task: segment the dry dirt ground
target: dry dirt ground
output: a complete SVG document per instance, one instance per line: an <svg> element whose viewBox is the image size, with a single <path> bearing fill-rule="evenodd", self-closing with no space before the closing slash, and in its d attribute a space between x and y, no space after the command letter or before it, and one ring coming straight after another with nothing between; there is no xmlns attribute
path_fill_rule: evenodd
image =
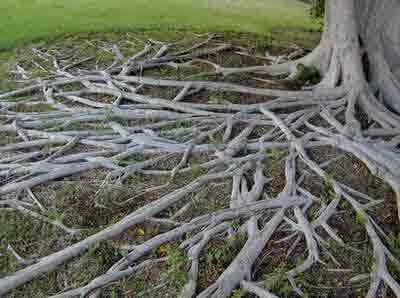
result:
<svg viewBox="0 0 400 298"><path fill-rule="evenodd" d="M61 220L66 226L83 230L80 235L71 236L51 225L10 208L0 209L0 278L23 267L7 247L11 246L23 258L30 261L43 257L61 249L117 221L134 210L191 181L202 174L202 168L194 166L216 157L209 154L195 154L190 157L189 164L193 166L191 172L177 175L172 182L169 177L138 174L131 175L123 185L103 185L107 170L93 170L47 183L33 188L32 192L45 208L44 214L49 218ZM182 41L172 50L177 52L205 38L192 32L161 33L155 32L142 32L125 34L96 34L72 36L46 44L37 44L19 49L12 53L2 53L3 61L0 76L0 93L16 87L21 74L13 72L17 63L33 77L44 75L45 69L53 67L34 53L32 48L55 55L61 60L65 57L92 57L75 67L82 69L90 69L108 64L113 58L109 51L111 44L118 44L122 54L130 54L138 51L145 40ZM340 237L347 243L342 247L329 240L326 244L334 258L322 255L323 264L317 264L310 270L298 276L296 280L308 297L364 297L369 285L368 280L352 281L352 277L369 272L373 259L372 250L360 217L343 203L330 223ZM133 227L118 237L91 248L85 254L62 266L55 272L41 277L13 291L6 297L43 297L83 285L104 272L122 256L127 253L125 246L140 243L171 227L165 223L150 221ZM366 166L352 156L328 147L322 147L309 153L316 161L323 162L337 156L337 160L326 169L333 178L384 202L368 211L388 236L389 245L396 257L400 257L399 226L394 195L388 186L370 174ZM152 254L159 257L168 256L169 260L109 286L102 291L102 297L177 297L186 280L186 259L173 241L156 249ZM267 50L272 55L282 55L291 51L292 42L309 51L317 43L318 35L283 32L269 36L232 33L219 34L207 47L212 47L225 41L244 48L251 56L238 55L239 50L232 50L203 58L224 66L242 66L259 65L267 62L262 58ZM293 248L293 240L283 242L275 241L285 235L283 230L272 238L255 264L253 272L254 280L263 281L267 275L269 280L264 285L280 297L296 297L289 283L284 278L284 272L294 267L307 256L303 239ZM310 83L311 78L283 81L263 75L246 74L223 78L216 76L208 65L200 63L189 68L175 69L166 66L153 70L144 70L143 75L171 79L181 79L227 81L255 87L281 88L296 90ZM243 244L244 239L238 236L212 240L205 249L200 260L199 292L211 285L230 263ZM228 207L230 202L231 182L222 180L211 183L189 198L192 207L176 219L183 222L200 215ZM200 91L184 100L201 103L256 103L269 101L269 97L241 95L227 92ZM265 175L271 179L264 191L271 196L278 194L284 186L284 158L288 153L284 150L275 150ZM330 186L320 179L311 175L306 176L305 186L308 191L326 202L330 200ZM165 98L173 98L179 90L166 87L147 87L141 90L141 94ZM32 94L15 102L14 111L45 112L49 107L45 105L28 106L23 103ZM157 169L171 170L180 162L181 155L171 155L157 163ZM18 141L18 136L3 131L0 136L0 148ZM75 129L102 129L102 122L89 122L76 125ZM118 162L128 164L153 157L138 155ZM179 204L159 215L168 218L183 206ZM142 121L124 121L125 126L140 126L153 120L149 119ZM263 128L254 131L250 138L255 140L264 133ZM73 151L80 152L93 150L88 146L76 146ZM184 127L188 124L183 121L174 127L165 127L165 131ZM394 297L389 290L382 289L380 297ZM232 297L251 297L237 289ZM11 153L0 151L0 160L9 157ZM222 136L216 135L211 142L220 143ZM100 100L106 103L111 102L112 98L105 96ZM308 217L313 218L315 210L308 210ZM7 184L7 177L1 177L1 185ZM43 72L38 71L38 63L43 67ZM21 192L17 195L24 199L25 193ZM147 191L155 186L161 186L153 191ZM51 148L38 148L50 152Z"/></svg>

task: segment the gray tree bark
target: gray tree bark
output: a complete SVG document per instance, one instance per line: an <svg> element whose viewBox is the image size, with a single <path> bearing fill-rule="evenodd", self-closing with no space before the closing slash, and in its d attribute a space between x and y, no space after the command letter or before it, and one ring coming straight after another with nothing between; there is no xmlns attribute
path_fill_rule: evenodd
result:
<svg viewBox="0 0 400 298"><path fill-rule="evenodd" d="M363 80L368 83L370 91L389 108L393 111L400 113L400 17L400 2L393 0L378 1L374 0L331 0L326 2L326 25L318 53L321 71L330 74L327 79L336 84L341 83L360 87Z"/></svg>

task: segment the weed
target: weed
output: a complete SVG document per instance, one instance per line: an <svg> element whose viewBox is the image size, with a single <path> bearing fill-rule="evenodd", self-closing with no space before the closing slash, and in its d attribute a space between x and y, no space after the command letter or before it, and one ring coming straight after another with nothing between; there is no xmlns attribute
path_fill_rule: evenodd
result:
<svg viewBox="0 0 400 298"><path fill-rule="evenodd" d="M391 251L396 257L400 257L400 234L396 235L398 236L392 234L391 236L390 234L390 238L388 243Z"/></svg>
<svg viewBox="0 0 400 298"><path fill-rule="evenodd" d="M265 282L264 283L265 287L271 291L275 294L280 297L292 297L293 288L291 286L287 278L286 274L289 270L286 265L282 264L284 265L278 266L280 267L275 268L273 272L269 274L266 274L264 277Z"/></svg>
<svg viewBox="0 0 400 298"><path fill-rule="evenodd" d="M314 85L320 82L321 80L321 75L318 69L314 66L307 66L301 63L297 65L297 69L298 73L297 74L296 79L309 85Z"/></svg>
<svg viewBox="0 0 400 298"><path fill-rule="evenodd" d="M250 154L249 153L248 143L245 143L241 151L242 151L244 155Z"/></svg>
<svg viewBox="0 0 400 298"><path fill-rule="evenodd" d="M275 148L267 148L264 150L264 154L269 156L272 163L274 163L274 164L278 162L286 155L286 151L284 150L279 149Z"/></svg>
<svg viewBox="0 0 400 298"><path fill-rule="evenodd" d="M356 213L355 221L357 224L364 225L367 223L367 219L365 215L363 213L359 212Z"/></svg>
<svg viewBox="0 0 400 298"><path fill-rule="evenodd" d="M240 289L237 289L233 291L231 297L232 298L241 298L245 297L246 292L244 290Z"/></svg>
<svg viewBox="0 0 400 298"><path fill-rule="evenodd" d="M168 260L167 261L167 266L165 276L168 281L170 285L177 289L181 289L186 283L188 279L188 275L186 271L187 257L181 249L175 247L169 246L167 249Z"/></svg>
<svg viewBox="0 0 400 298"><path fill-rule="evenodd" d="M336 193L335 193L331 177L327 177L323 182L322 196L322 200L326 203L328 203L333 200L336 196Z"/></svg>
<svg viewBox="0 0 400 298"><path fill-rule="evenodd" d="M119 296L118 291L116 289L112 289L111 294L111 298L118 298Z"/></svg>
<svg viewBox="0 0 400 298"><path fill-rule="evenodd" d="M64 213L58 209L52 208L47 211L47 214L46 214L49 219L55 221L62 222L64 218Z"/></svg>
<svg viewBox="0 0 400 298"><path fill-rule="evenodd" d="M207 251L206 255L205 260L208 266L213 266L217 265L225 267L231 262L242 247L245 241L245 237L242 234L238 233L236 237L232 237L228 239L224 242L219 245L212 245Z"/></svg>
<svg viewBox="0 0 400 298"><path fill-rule="evenodd" d="M81 258L72 264L71 263L72 276L74 281L79 284L84 284L96 277L108 269L112 264L118 260L121 256L116 249L112 246L110 242L105 242L105 243L94 245L89 247L87 251L83 254Z"/></svg>
<svg viewBox="0 0 400 298"><path fill-rule="evenodd" d="M383 190L385 193L389 193L393 192L393 190L392 186L388 183L387 182L383 182Z"/></svg>

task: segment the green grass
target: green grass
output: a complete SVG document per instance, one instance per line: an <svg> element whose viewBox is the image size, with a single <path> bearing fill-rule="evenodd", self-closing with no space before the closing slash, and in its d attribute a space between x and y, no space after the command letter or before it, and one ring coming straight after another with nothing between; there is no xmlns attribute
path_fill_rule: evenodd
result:
<svg viewBox="0 0 400 298"><path fill-rule="evenodd" d="M65 0L0 0L0 50L9 49L24 43L41 40L50 40L60 35L87 32L122 31L156 29L184 29L200 31L216 31L223 30L262 33L274 30L288 29L305 30L311 30L315 27L307 14L307 6L303 3L295 0L164 0Z"/></svg>

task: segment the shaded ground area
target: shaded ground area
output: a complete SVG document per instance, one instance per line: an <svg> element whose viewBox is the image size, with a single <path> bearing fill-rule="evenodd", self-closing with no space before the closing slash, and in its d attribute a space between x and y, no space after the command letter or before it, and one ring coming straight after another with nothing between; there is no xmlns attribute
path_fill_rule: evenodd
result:
<svg viewBox="0 0 400 298"><path fill-rule="evenodd" d="M155 175L151 170L170 171L181 162L181 154L162 155L157 153L133 155L115 162L119 165L128 165L162 156L156 164L142 172L129 175L123 184L104 184L108 170L97 169L49 182L32 188L35 197L44 207L43 214L50 219L61 221L68 227L81 229L81 235L67 235L55 226L25 215L11 208L0 208L0 278L23 268L10 249L11 247L28 262L46 256L82 239L117 221L133 211L160 197L189 183L205 173L200 165L216 158L212 152L191 154L188 163L190 170L177 175L171 180L170 175ZM150 219L129 229L118 237L91 248L82 256L62 266L55 272L33 281L11 293L6 297L43 297L86 284L97 276L106 272L118 259L127 254L129 246L142 243L169 229L178 222L186 222L192 218L230 207L232 181L220 179L206 185L182 201L163 211L158 217L166 221ZM23 76L33 80L37 77L51 76L52 61L46 58L46 53L58 58L60 68L70 70L101 69L113 63L117 49L125 58L139 51L149 39L156 41L178 41L169 51L176 54L204 40L208 35L185 32L145 32L124 34L92 34L75 36L48 44L38 44L3 55L7 63L2 64L0 87L2 92L17 88ZM317 231L328 240L323 242L321 261L307 271L296 276L296 281L308 297L364 297L369 286L367 278L354 280L355 276L369 273L373 262L373 254L364 226L365 218L354 212L344 200L338 208L338 212L330 220L330 225L346 244L341 246L329 239L322 229ZM375 219L386 235L385 241L398 259L400 251L399 226L394 195L389 186L370 174L367 168L354 156L326 146L310 150L309 155L320 164L335 159L325 168L332 178L356 190L384 201L368 209L368 214ZM142 270L133 276L114 283L102 291L101 297L177 297L187 280L188 260L178 247L178 241L164 244L143 259L154 257L168 257L167 261ZM317 43L318 34L288 33L266 36L232 33L216 34L214 39L205 45L206 49L229 43L235 45L233 49L201 58L226 67L252 66L271 62L266 58L266 52L272 56L285 56L293 51L293 43L303 49L302 56ZM274 234L256 262L253 271L253 279L280 297L297 297L288 281L284 277L284 273L304 261L307 256L305 240L301 235L285 239L292 234L284 228ZM314 77L299 77L294 80L279 80L264 74L242 74L224 78L216 75L212 66L200 60L187 66L175 68L169 65L139 72L141 76L174 80L206 80L235 83L257 88L298 90L313 83ZM219 237L209 242L200 257L198 293L210 286L227 267L243 246L246 239L239 231L232 236ZM223 91L202 90L184 98L187 103L226 105L265 103L273 98L266 96L241 94ZM272 158L264 162L264 174L269 180L264 189L266 196L275 197L285 188L285 159L290 153L286 150L274 149L265 153ZM304 189L319 199L305 214L311 219L318 216L318 210L333 201L331 185L309 172L304 179ZM53 107L42 102L39 94L32 94L1 102L10 111L29 114L51 112ZM105 120L74 123L58 128L50 123L47 132L69 130L102 132L107 129ZM161 127L158 136L166 136L183 142L189 139L184 129L192 123L182 121ZM149 97L172 99L180 92L178 88L146 86L138 92ZM113 119L128 129L155 124L153 119L133 120ZM0 148L19 142L19 135L1 131ZM273 127L263 126L256 129L248 137L255 141ZM113 103L114 96L92 96L87 99L100 103ZM45 145L35 149L20 150L19 153L28 153L38 149L49 156L53 153L52 146ZM95 148L88 145L77 145L69 153L92 152ZM209 144L222 145L223 135L219 132L210 137ZM66 100L61 103L73 108L86 108L81 103ZM32 200L25 192L11 194L28 203ZM11 158L15 152L0 151L0 160ZM233 130L232 137L238 136L246 126L242 124ZM237 289L232 297L253 297ZM395 297L384 287L381 291L381 297ZM235 228L240 227L245 221L239 219L231 224ZM2 175L1 186L6 185L10 178ZM63 86L63 91L74 90L76 85ZM179 214L175 213L188 203L190 207ZM202 129L211 129L213 124L211 119ZM400 277L395 266L391 266L394 276ZM288 108L277 112L284 114L293 112ZM81 62L70 66L66 61L74 60ZM38 97L38 104L30 104L34 97ZM320 120L316 117L310 121L318 125ZM188 232L181 241L192 237ZM248 148L243 148L241 152L246 156ZM262 221L267 222L268 213ZM253 177L247 179L253 184Z"/></svg>

